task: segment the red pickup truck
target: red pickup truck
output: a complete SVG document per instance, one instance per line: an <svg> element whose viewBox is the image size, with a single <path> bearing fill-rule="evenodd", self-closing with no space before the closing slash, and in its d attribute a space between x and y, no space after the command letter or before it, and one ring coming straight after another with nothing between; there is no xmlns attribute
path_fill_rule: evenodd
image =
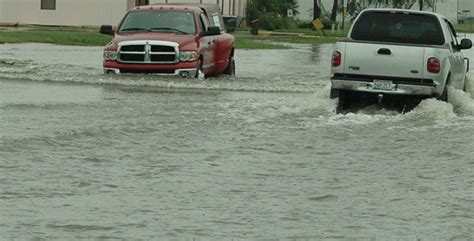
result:
<svg viewBox="0 0 474 241"><path fill-rule="evenodd" d="M234 75L235 71L234 51L235 45L234 37L224 32L224 22L218 5L208 4L200 4L198 5L153 5L136 7L127 12L115 32L111 25L103 25L100 29L100 33L114 36L112 40L104 49L103 69L105 74L134 73L143 73L174 76L179 76L183 78L204 78L209 75L223 74Z"/></svg>

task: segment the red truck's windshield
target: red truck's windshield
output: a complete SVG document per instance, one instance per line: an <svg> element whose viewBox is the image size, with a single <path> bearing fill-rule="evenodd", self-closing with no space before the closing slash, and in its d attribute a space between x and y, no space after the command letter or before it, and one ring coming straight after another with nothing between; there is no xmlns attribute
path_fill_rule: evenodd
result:
<svg viewBox="0 0 474 241"><path fill-rule="evenodd" d="M424 14L420 14L404 12L387 12L378 11L374 12L366 12L361 15L355 24L350 37L355 40L388 42L399 43L418 44L437 45L441 45L444 43L444 39L440 24L438 20L435 16Z"/></svg>
<svg viewBox="0 0 474 241"><path fill-rule="evenodd" d="M118 32L156 32L173 32L187 34L192 34L196 33L196 28L193 14L188 12L157 11L139 11L135 12L131 12L126 16L119 29Z"/></svg>

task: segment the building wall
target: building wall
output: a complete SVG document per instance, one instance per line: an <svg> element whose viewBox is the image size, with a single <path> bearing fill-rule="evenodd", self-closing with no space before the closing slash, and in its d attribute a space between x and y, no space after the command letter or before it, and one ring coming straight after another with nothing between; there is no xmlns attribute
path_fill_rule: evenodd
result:
<svg viewBox="0 0 474 241"><path fill-rule="evenodd" d="M150 4L165 3L195 3L214 4L218 4L221 8L224 15L236 15L244 17L245 15L245 8L247 0L150 0Z"/></svg>
<svg viewBox="0 0 474 241"><path fill-rule="evenodd" d="M457 22L457 4L453 4L446 1L447 2L439 2L437 3L432 11L442 15L449 19L452 22ZM419 5L417 4L415 4L414 9L419 9ZM429 11L430 11L430 9L426 9Z"/></svg>
<svg viewBox="0 0 474 241"><path fill-rule="evenodd" d="M135 6L135 0L56 0L56 10L41 10L41 0L0 0L0 23L7 24L17 24L59 25L76 26L85 26L83 25L98 26L103 24L114 25L118 25L121 19L127 10ZM150 4L165 3L202 3L219 4L223 10L223 15L234 15L245 16L245 7L247 0L150 0Z"/></svg>
<svg viewBox="0 0 474 241"><path fill-rule="evenodd" d="M56 0L56 10L41 10L41 0L0 0L0 23L16 24L14 23L25 24L52 25L71 25L75 26L108 24L113 25L117 25L123 16L127 9L127 0Z"/></svg>
<svg viewBox="0 0 474 241"><path fill-rule="evenodd" d="M464 14L468 17L474 17L474 1L472 0L459 0L457 3L457 11L464 15ZM467 10L470 12L463 13L463 10Z"/></svg>
<svg viewBox="0 0 474 241"><path fill-rule="evenodd" d="M441 14L445 16L453 22L457 22L457 12L461 12L464 10L468 10L467 17L474 17L474 0L437 0L434 11ZM299 9L298 7L299 14L295 17L301 20L312 20L313 0L298 0ZM323 7L323 13L329 13L332 9L333 0L321 0ZM365 0L354 0L359 2L363 5L371 7L376 7L373 5L369 5L369 1ZM411 9L419 9L418 3L415 3ZM388 7L383 4L377 7ZM428 11L433 11L433 9L425 9ZM339 0L339 4L341 4L341 0Z"/></svg>
<svg viewBox="0 0 474 241"><path fill-rule="evenodd" d="M459 15L457 14L460 13L465 17L474 17L474 0L438 0L433 9L429 8L424 10L428 11L432 11L443 15L447 18L454 23L456 23ZM419 5L417 3L411 8L416 10L419 9ZM464 13L466 10L469 12Z"/></svg>
<svg viewBox="0 0 474 241"><path fill-rule="evenodd" d="M312 20L313 12L313 1L311 0L298 0L298 9L299 13L296 17L296 18L301 20L308 21ZM321 0L323 14L326 12L332 12L333 0Z"/></svg>

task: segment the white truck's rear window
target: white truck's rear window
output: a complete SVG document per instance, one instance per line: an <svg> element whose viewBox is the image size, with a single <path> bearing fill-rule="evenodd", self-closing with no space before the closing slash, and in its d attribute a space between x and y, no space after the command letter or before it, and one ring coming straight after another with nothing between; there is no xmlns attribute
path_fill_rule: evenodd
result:
<svg viewBox="0 0 474 241"><path fill-rule="evenodd" d="M376 11L372 12L364 12L356 22L350 36L355 40L367 41L388 42L414 44L441 45L444 44L444 37L438 20L435 16L422 14L411 13L405 12Z"/></svg>

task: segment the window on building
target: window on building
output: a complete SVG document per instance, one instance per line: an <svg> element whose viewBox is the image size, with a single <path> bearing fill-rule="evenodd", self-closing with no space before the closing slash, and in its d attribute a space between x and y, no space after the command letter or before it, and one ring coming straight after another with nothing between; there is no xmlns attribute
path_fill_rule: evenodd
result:
<svg viewBox="0 0 474 241"><path fill-rule="evenodd" d="M136 0L136 6L138 6L149 5L149 0Z"/></svg>
<svg viewBox="0 0 474 241"><path fill-rule="evenodd" d="M41 9L44 10L55 10L56 8L56 0L41 0Z"/></svg>

